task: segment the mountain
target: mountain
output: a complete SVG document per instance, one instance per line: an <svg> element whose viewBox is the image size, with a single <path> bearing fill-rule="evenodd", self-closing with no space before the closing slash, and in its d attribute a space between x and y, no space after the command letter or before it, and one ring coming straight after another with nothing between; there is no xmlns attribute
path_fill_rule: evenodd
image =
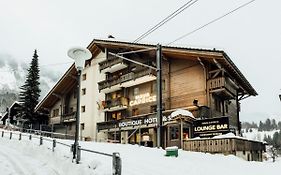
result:
<svg viewBox="0 0 281 175"><path fill-rule="evenodd" d="M27 72L27 70L29 67L29 63L26 63L20 60L18 60L9 55L6 55L0 54L0 115L4 113L5 112L7 107L8 107L16 100L18 100L18 96L20 89L20 87L24 84ZM44 66L40 67L40 54L39 57L40 79L40 87L41 91L40 98L44 97L44 96L52 87L62 74L56 71L51 70L49 66Z"/></svg>

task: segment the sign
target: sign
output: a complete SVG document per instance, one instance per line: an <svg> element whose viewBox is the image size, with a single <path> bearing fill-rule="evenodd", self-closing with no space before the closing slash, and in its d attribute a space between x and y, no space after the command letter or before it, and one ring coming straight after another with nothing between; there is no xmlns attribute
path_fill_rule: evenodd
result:
<svg viewBox="0 0 281 175"><path fill-rule="evenodd" d="M135 96L135 100L130 101L129 104L131 106L137 105L145 103L153 102L156 101L156 96L154 95L152 96L148 93L144 93L146 94L143 94Z"/></svg>
<svg viewBox="0 0 281 175"><path fill-rule="evenodd" d="M98 126L98 130L103 130L107 129L120 128L133 127L142 125L157 124L157 119L156 115L149 115L144 118L130 119L125 119L118 121L102 122L97 124ZM170 121L172 120L171 116L163 116L163 117L162 121L165 122Z"/></svg>
<svg viewBox="0 0 281 175"><path fill-rule="evenodd" d="M118 127L120 128L129 127L142 125L157 124L157 117L150 117L146 118L142 118L134 120L125 121L121 121L118 123ZM170 121L172 119L169 115L168 117L165 116L164 115L162 120L163 122ZM153 116L155 116L154 114Z"/></svg>
<svg viewBox="0 0 281 175"><path fill-rule="evenodd" d="M221 117L219 118L213 118L209 119L199 120L194 121L193 126L193 136L196 137L211 137L228 133L229 131L229 118L227 117Z"/></svg>

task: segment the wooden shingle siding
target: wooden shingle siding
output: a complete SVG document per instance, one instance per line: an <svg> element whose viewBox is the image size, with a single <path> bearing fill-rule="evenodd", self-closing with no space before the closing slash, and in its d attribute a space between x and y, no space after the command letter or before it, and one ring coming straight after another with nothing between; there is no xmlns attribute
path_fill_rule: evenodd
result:
<svg viewBox="0 0 281 175"><path fill-rule="evenodd" d="M204 71L201 65L197 62L193 61L188 61L176 60L171 64L170 81L170 88L171 108L179 108L192 105L194 99L198 99L200 105L207 105L206 102L206 93L205 86L206 82L204 78Z"/></svg>

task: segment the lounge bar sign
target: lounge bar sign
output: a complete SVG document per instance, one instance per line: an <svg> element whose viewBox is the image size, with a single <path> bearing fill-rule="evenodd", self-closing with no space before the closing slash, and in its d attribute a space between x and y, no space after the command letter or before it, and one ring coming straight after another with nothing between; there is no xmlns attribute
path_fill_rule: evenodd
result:
<svg viewBox="0 0 281 175"><path fill-rule="evenodd" d="M193 137L211 137L228 133L229 131L229 118L227 117L221 117L217 118L213 118L209 119L199 120L194 121L193 126Z"/></svg>

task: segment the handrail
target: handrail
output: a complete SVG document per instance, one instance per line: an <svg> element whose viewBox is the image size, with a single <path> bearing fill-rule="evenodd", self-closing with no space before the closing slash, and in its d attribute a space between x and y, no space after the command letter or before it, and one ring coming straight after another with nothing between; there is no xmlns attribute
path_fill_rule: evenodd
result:
<svg viewBox="0 0 281 175"><path fill-rule="evenodd" d="M113 173L113 175L121 175L121 161L120 154L116 152L114 152L111 154L101 152L83 148L82 149L80 145L79 147L78 145L76 162L79 163L79 162L81 158L81 151L86 151L86 152L98 154L106 156L112 157ZM52 150L53 152L55 151L56 143L72 148L69 150L73 151L74 147L73 143L72 145L71 145L58 141L55 140L57 139L52 139L43 137L40 132L40 136L34 135L33 134L33 138L38 138L40 142L40 145L43 145L43 140L50 141L48 142L53 142L52 146ZM22 136L28 136L28 134L25 134L21 132L17 133L13 131L8 131L2 130L2 137L4 137L4 133L9 133L9 137L10 141L12 139L12 135L14 134L19 136L19 140L22 140ZM30 132L29 136L29 140L32 140L32 135ZM50 133L52 132L47 132Z"/></svg>

